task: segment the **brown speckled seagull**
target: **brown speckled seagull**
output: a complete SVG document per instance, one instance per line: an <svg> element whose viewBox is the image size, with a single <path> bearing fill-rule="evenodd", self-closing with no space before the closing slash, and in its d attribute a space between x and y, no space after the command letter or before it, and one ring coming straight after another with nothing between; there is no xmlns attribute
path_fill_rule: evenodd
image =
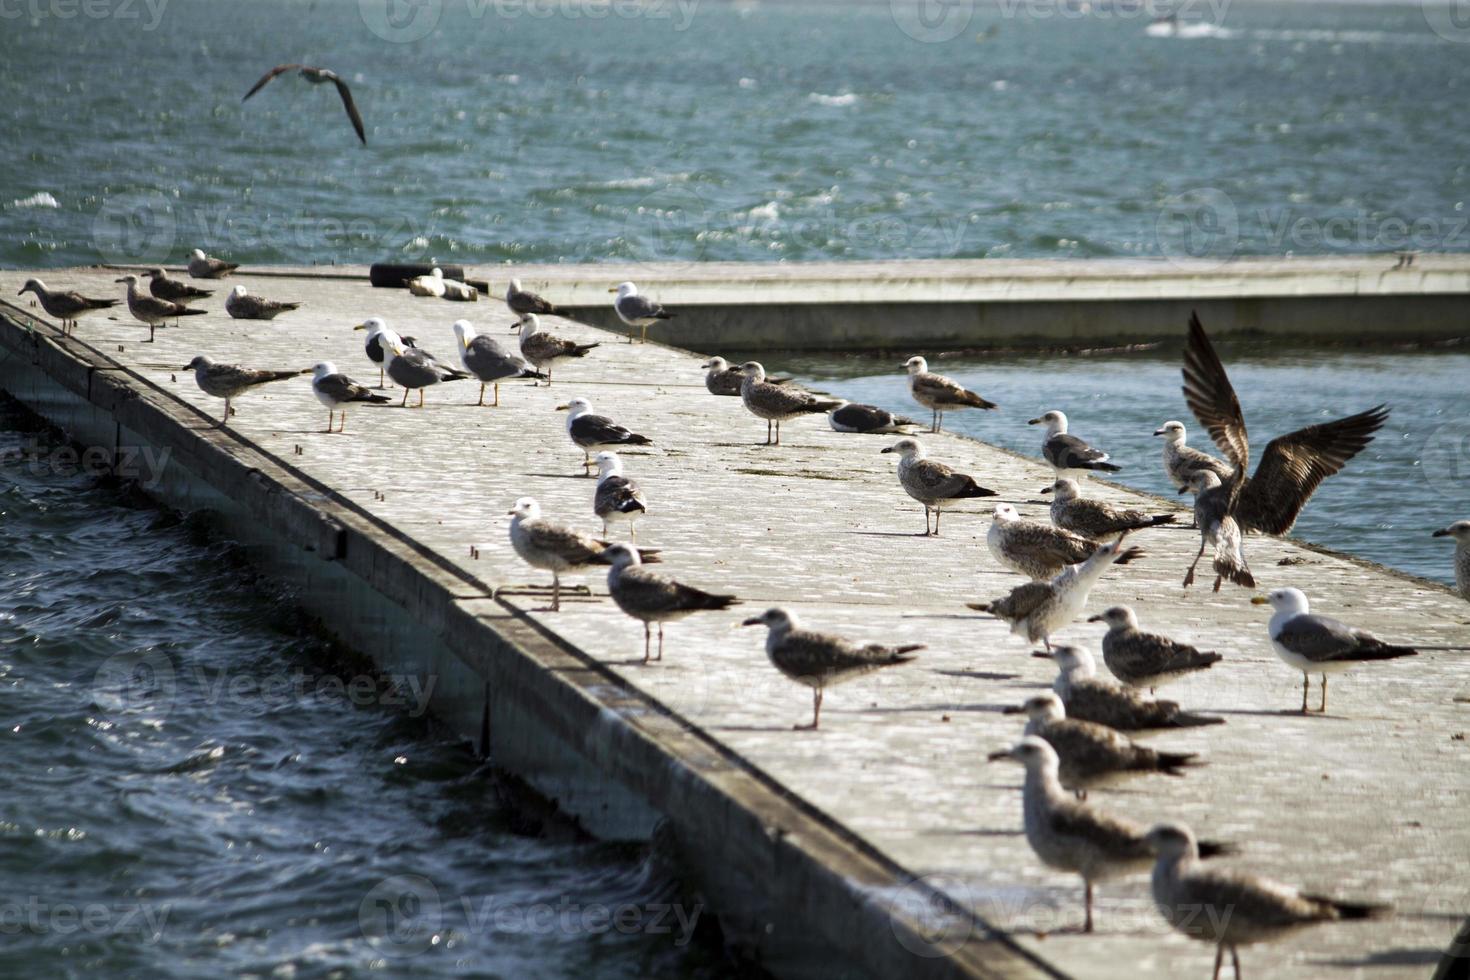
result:
<svg viewBox="0 0 1470 980"><path fill-rule="evenodd" d="M917 438L902 438L892 445L881 450L881 454L898 453L901 457L898 467L898 479L905 492L924 506L926 523L925 536L929 535L929 512L934 512L933 536L939 535L939 522L942 505L952 500L995 496L997 492L980 486L972 477L954 470L947 465L927 458L923 446Z"/></svg>
<svg viewBox="0 0 1470 980"><path fill-rule="evenodd" d="M998 406L949 378L929 371L926 359L917 355L908 359L903 366L908 373L908 382L911 394L915 401L932 411L932 433L941 431L943 412L967 408L994 410Z"/></svg>

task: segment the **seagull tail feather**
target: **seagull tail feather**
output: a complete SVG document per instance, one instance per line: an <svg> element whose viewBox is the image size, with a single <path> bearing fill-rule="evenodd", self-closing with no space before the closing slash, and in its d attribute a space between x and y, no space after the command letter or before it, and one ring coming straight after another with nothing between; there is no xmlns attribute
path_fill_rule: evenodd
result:
<svg viewBox="0 0 1470 980"><path fill-rule="evenodd" d="M1391 906L1382 904L1345 902L1316 895L1303 894L1301 897L1318 905L1323 911L1332 913L1336 918L1346 920L1378 919L1388 917L1392 912Z"/></svg>
<svg viewBox="0 0 1470 980"><path fill-rule="evenodd" d="M990 401L973 391L965 390L962 397L963 403L968 406L988 410L992 410L999 407L997 404Z"/></svg>
<svg viewBox="0 0 1470 980"><path fill-rule="evenodd" d="M1173 717L1172 722L1173 727L1200 727L1225 723L1225 719L1221 717L1195 714L1190 712L1180 711Z"/></svg>
<svg viewBox="0 0 1470 980"><path fill-rule="evenodd" d="M1181 777L1185 775L1183 769L1205 765L1204 761L1198 758L1197 753L1158 752L1157 757L1159 771L1167 775Z"/></svg>
<svg viewBox="0 0 1470 980"><path fill-rule="evenodd" d="M1202 840L1197 843L1200 858L1209 858L1234 855L1239 853L1239 847L1233 843L1207 840Z"/></svg>

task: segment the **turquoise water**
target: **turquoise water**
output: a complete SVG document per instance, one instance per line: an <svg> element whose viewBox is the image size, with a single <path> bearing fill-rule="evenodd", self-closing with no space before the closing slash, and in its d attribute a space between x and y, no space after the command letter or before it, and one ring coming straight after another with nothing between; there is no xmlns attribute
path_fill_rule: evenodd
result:
<svg viewBox="0 0 1470 980"><path fill-rule="evenodd" d="M664 913L679 899L640 851L589 842L502 800L499 783L469 750L424 716L421 691L378 676L319 636L269 584L256 580L234 547L79 472L62 444L0 398L0 704L5 705L0 806L0 977L137 977L578 976L722 976L705 938L690 941L701 910L690 905L683 921ZM624 927L608 925L621 909Z"/></svg>
<svg viewBox="0 0 1470 980"><path fill-rule="evenodd" d="M392 258L477 263L734 259L758 261L951 256L1138 256L1465 248L1470 129L1457 123L1470 90L1470 48L1449 7L1184 2L1187 37L1149 37L1147 11L1072 12L1061 0L927 6L957 20L916 21L918 0L871 3L723 3L712 0L565 0L88 0L89 17L73 0L13 0L0 8L0 104L5 105L6 167L0 169L0 264L23 267L182 258L195 245L247 262L366 262ZM283 76L244 105L239 99L269 65L300 60L337 68L350 82L368 126L369 146L358 145L332 89Z"/></svg>

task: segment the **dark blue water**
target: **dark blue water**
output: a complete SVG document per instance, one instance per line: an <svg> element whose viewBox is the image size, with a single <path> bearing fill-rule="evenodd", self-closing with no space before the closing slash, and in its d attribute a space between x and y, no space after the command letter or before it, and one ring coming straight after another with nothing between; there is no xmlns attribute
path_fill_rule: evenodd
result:
<svg viewBox="0 0 1470 980"><path fill-rule="evenodd" d="M318 634L283 595L254 577L233 546L78 471L65 446L0 398L0 737L6 762L0 775L0 977L712 976L724 973L706 941L689 942L703 909L682 901L639 850L587 842L504 797L492 772L423 713L422 691L380 676Z"/></svg>

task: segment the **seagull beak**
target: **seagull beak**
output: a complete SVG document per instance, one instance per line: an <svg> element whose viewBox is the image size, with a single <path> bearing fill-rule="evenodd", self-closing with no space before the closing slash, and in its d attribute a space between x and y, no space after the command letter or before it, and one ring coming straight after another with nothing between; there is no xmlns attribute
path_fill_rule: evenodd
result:
<svg viewBox="0 0 1470 980"><path fill-rule="evenodd" d="M607 290L608 293L617 293L618 291L617 287L612 287Z"/></svg>
<svg viewBox="0 0 1470 980"><path fill-rule="evenodd" d="M119 278L114 280L115 283L124 283L128 281L126 278Z"/></svg>
<svg viewBox="0 0 1470 980"><path fill-rule="evenodd" d="M1255 605L1268 605L1270 600L1264 596L1252 596L1250 600L1250 604Z"/></svg>
<svg viewBox="0 0 1470 980"><path fill-rule="evenodd" d="M1431 536L1434 537L1444 537L1450 535L1450 531L1446 528L1447 529L1440 529L1433 532Z"/></svg>
<svg viewBox="0 0 1470 980"><path fill-rule="evenodd" d="M354 331L363 330L367 329L367 323L359 323L352 328Z"/></svg>
<svg viewBox="0 0 1470 980"><path fill-rule="evenodd" d="M1192 491L1191 485L1187 485L1180 488L1177 492L1178 495L1183 495Z"/></svg>
<svg viewBox="0 0 1470 980"><path fill-rule="evenodd" d="M1053 486L1047 486L1038 491L1041 494L1049 494L1053 492Z"/></svg>
<svg viewBox="0 0 1470 980"><path fill-rule="evenodd" d="M569 411L569 404L562 404L555 407L555 411Z"/></svg>
<svg viewBox="0 0 1470 980"><path fill-rule="evenodd" d="M1094 615L1085 620L1090 623L1103 621L1104 616L1100 614Z"/></svg>
<svg viewBox="0 0 1470 980"><path fill-rule="evenodd" d="M764 624L764 620L760 618L749 618L740 623L740 626L744 627L762 625Z"/></svg>
<svg viewBox="0 0 1470 980"><path fill-rule="evenodd" d="M1155 436L1160 436L1165 434L1165 430L1161 428L1154 431L1153 434Z"/></svg>
<svg viewBox="0 0 1470 980"><path fill-rule="evenodd" d="M1027 425L1034 425L1041 424L1043 420L1040 418L1035 418L1028 420Z"/></svg>
<svg viewBox="0 0 1470 980"><path fill-rule="evenodd" d="M1026 709L1022 706L1013 705L1002 708L1002 713L1006 715L1024 714Z"/></svg>
<svg viewBox="0 0 1470 980"><path fill-rule="evenodd" d="M880 454L888 454L894 451L893 447L889 446L891 447L886 447L880 450Z"/></svg>
<svg viewBox="0 0 1470 980"><path fill-rule="evenodd" d="M1011 753L1007 750L993 752L987 755L987 762L991 762L1005 760L1011 758Z"/></svg>
<svg viewBox="0 0 1470 980"><path fill-rule="evenodd" d="M1052 653L1044 650L1040 650L1036 651L1033 651L1031 655L1033 658L1044 659L1054 659Z"/></svg>

